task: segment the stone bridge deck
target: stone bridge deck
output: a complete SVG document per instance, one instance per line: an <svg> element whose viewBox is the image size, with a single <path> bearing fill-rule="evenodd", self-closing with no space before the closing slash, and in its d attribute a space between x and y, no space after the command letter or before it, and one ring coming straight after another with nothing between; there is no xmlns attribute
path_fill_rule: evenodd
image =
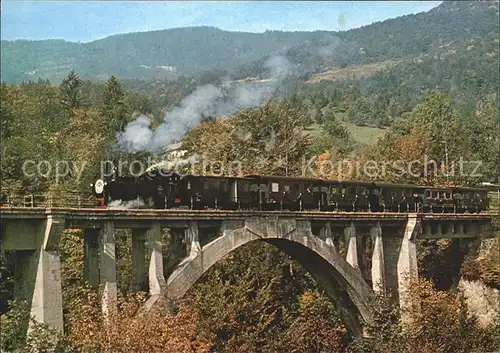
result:
<svg viewBox="0 0 500 353"><path fill-rule="evenodd" d="M64 218L69 221L70 228L77 228L80 224L83 228L88 223L114 220L120 228L121 221L128 222L124 227L134 227L134 222L149 221L212 221L245 219L251 217L264 217L293 218L298 220L325 221L369 222L380 221L392 223L407 221L409 217L416 217L425 222L491 222L492 215L485 213L476 214L440 213L417 213L335 212L305 211L260 211L250 210L246 211L216 210L158 209L107 209L85 208L56 208L0 207L1 218L7 220L36 220L45 219L49 216Z"/></svg>
<svg viewBox="0 0 500 353"><path fill-rule="evenodd" d="M312 226L329 222L332 227L345 227L354 222L359 226L373 226L379 222L386 226L404 226L410 218L417 218L422 226L422 231L416 235L420 238L466 237L464 238L476 237L479 232L483 238L493 236L491 225L493 216L487 213L475 214L435 213L395 213L355 212L285 211L257 211L253 210L243 211L217 210L161 209L107 209L85 208L50 208L0 207L0 214L4 224L17 223L22 220L27 221L37 221L55 218L65 219L65 228L101 228L105 222L112 221L115 228L140 228L149 227L151 222L160 223L163 228L187 228L189 221L197 221L200 227L210 227L229 220L244 220L249 218L284 219L292 219L312 222Z"/></svg>
<svg viewBox="0 0 500 353"><path fill-rule="evenodd" d="M492 218L491 213L408 213L374 212L338 212L334 211L330 212L316 211L285 211L229 210L216 210L212 209L204 210L178 209L110 209L88 208L53 208L31 207L0 207L0 211L4 218L43 218L48 214L65 216L76 219L93 218L97 217L118 219L120 218L149 219L167 219L172 220L181 219L203 219L242 218L254 216L283 216L307 219L324 219L326 218L360 220L386 219L391 220L407 220L409 215L417 215L423 219L428 220L487 220Z"/></svg>

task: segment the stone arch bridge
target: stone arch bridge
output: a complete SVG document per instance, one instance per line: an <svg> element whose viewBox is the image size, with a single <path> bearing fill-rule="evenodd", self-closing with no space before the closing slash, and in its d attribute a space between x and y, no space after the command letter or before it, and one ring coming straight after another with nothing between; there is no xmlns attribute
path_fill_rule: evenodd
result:
<svg viewBox="0 0 500 353"><path fill-rule="evenodd" d="M479 239L493 235L490 216L486 214L434 214L307 212L152 210L55 209L35 208L2 208L1 245L4 250L16 251L15 296L31 302L31 313L37 320L63 330L63 323L59 245L61 234L66 228L83 229L84 257L84 277L94 287L100 289L103 315L115 309L117 293L115 245L115 229L124 228L132 229L132 288L149 290L150 297L145 305L146 311L158 304L162 298L175 299L181 297L210 267L230 252L251 241L265 241L275 246L300 263L315 279L335 303L346 325L353 334L363 334L363 324L372 320L372 303L374 290L393 290L401 306L406 305L411 294L406 289L410 279L418 276L416 246L418 240L447 237L464 244L463 251L475 251ZM167 249L162 242L163 229L169 229L170 239Z"/></svg>

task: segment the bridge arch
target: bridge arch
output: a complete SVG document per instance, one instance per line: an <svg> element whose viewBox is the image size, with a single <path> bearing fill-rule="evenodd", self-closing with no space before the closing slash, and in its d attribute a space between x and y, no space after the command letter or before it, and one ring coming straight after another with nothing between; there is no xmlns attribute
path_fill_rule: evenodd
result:
<svg viewBox="0 0 500 353"><path fill-rule="evenodd" d="M334 302L341 316L349 331L356 336L362 334L362 322L370 322L372 318L371 305L374 293L362 277L360 272L348 264L332 246L312 234L310 222L286 219L267 222L260 219L251 219L243 222L223 222L221 236L197 250L192 248L190 255L181 262L172 274L168 278L164 298L174 300L182 297L198 280L209 269L227 254L252 241L264 241L275 246L290 256L306 269Z"/></svg>

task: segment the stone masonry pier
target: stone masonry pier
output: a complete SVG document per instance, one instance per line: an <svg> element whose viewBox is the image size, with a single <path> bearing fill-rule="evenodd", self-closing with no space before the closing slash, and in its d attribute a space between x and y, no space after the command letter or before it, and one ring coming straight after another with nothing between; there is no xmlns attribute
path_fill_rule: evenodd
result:
<svg viewBox="0 0 500 353"><path fill-rule="evenodd" d="M2 249L16 252L15 296L26 299L31 305L31 313L37 321L47 323L63 331L63 325L59 241L64 229L82 229L84 248L84 277L95 289L99 287L103 316L115 310L117 293L115 243L115 230L121 228L132 229L132 289L148 289L150 297L145 306L146 310L158 304L160 299L176 299L182 297L210 267L230 252L251 241L265 241L285 252L307 269L334 302L352 334L362 334L364 322L372 321L372 302L374 291L391 290L396 294L401 306L408 305L411 295L407 289L410 280L418 276L416 245L422 239L452 238L473 240L493 236L490 216L486 214L418 214L384 213L259 211L181 210L117 210L89 209L1 208L2 220L0 238ZM162 245L162 235L165 228L171 236L168 250Z"/></svg>

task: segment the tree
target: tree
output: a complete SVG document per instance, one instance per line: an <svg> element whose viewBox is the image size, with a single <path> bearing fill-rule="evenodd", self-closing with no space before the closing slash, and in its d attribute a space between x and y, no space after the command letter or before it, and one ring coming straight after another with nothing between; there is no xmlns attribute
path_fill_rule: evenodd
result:
<svg viewBox="0 0 500 353"><path fill-rule="evenodd" d="M105 130L110 133L113 134L118 131L123 131L128 122L129 114L128 110L124 102L125 98L125 93L120 83L116 77L113 74L107 81L101 96L100 114L105 118L103 122L105 125Z"/></svg>
<svg viewBox="0 0 500 353"><path fill-rule="evenodd" d="M74 109L79 108L81 103L81 95L80 88L82 84L80 77L72 69L69 74L62 81L59 87L60 93L60 102L63 108L70 117Z"/></svg>
<svg viewBox="0 0 500 353"><path fill-rule="evenodd" d="M303 117L298 109L286 101L271 101L262 107L243 110L231 119L219 119L201 124L189 132L184 140L184 146L190 153L201 155L211 160L222 162L226 168L228 162L236 162L243 167L240 171L246 174L257 173L275 175L300 175L302 158L306 155L309 150L310 141L308 136L304 134L304 127L309 124Z"/></svg>
<svg viewBox="0 0 500 353"><path fill-rule="evenodd" d="M4 135L1 142L1 151L2 191L7 191L11 186L15 186L14 194L37 186L43 189L49 180L45 178L29 178L23 171L23 163L29 160L36 161L35 164L41 161L52 161L57 153L55 133L61 124L61 114L57 89L46 84L33 83L19 87L2 87L2 95L5 88L5 94L2 98L2 110L7 114L5 122L7 131L3 131Z"/></svg>
<svg viewBox="0 0 500 353"><path fill-rule="evenodd" d="M262 107L243 111L237 115L235 122L235 131L246 138L241 139L242 148L242 157L255 167L255 172L273 175L299 175L301 171L300 163L310 143L309 137L302 133L309 120L305 119L299 110L287 101L271 101Z"/></svg>
<svg viewBox="0 0 500 353"><path fill-rule="evenodd" d="M498 101L495 99L485 99L477 103L476 110L469 123L470 135L470 149L475 158L482 162L482 168L483 180L495 182L499 183L500 177L500 114L498 106Z"/></svg>
<svg viewBox="0 0 500 353"><path fill-rule="evenodd" d="M99 120L101 119L95 109L75 109L73 115L73 117L67 126L56 134L61 150L61 156L65 161L69 161L81 171L81 176L75 173L70 175L62 181L73 188L80 186L87 187L94 179L98 174L99 162L101 155L100 151L104 151L106 139L99 127Z"/></svg>
<svg viewBox="0 0 500 353"><path fill-rule="evenodd" d="M350 134L346 127L339 123L338 121L329 119L331 120L326 120L323 126L324 130L332 137L342 139L346 139L350 138Z"/></svg>
<svg viewBox="0 0 500 353"><path fill-rule="evenodd" d="M348 111L347 115L349 120L355 124L359 126L363 126L371 124L373 121L372 111L369 102L363 98L359 98L354 101Z"/></svg>

